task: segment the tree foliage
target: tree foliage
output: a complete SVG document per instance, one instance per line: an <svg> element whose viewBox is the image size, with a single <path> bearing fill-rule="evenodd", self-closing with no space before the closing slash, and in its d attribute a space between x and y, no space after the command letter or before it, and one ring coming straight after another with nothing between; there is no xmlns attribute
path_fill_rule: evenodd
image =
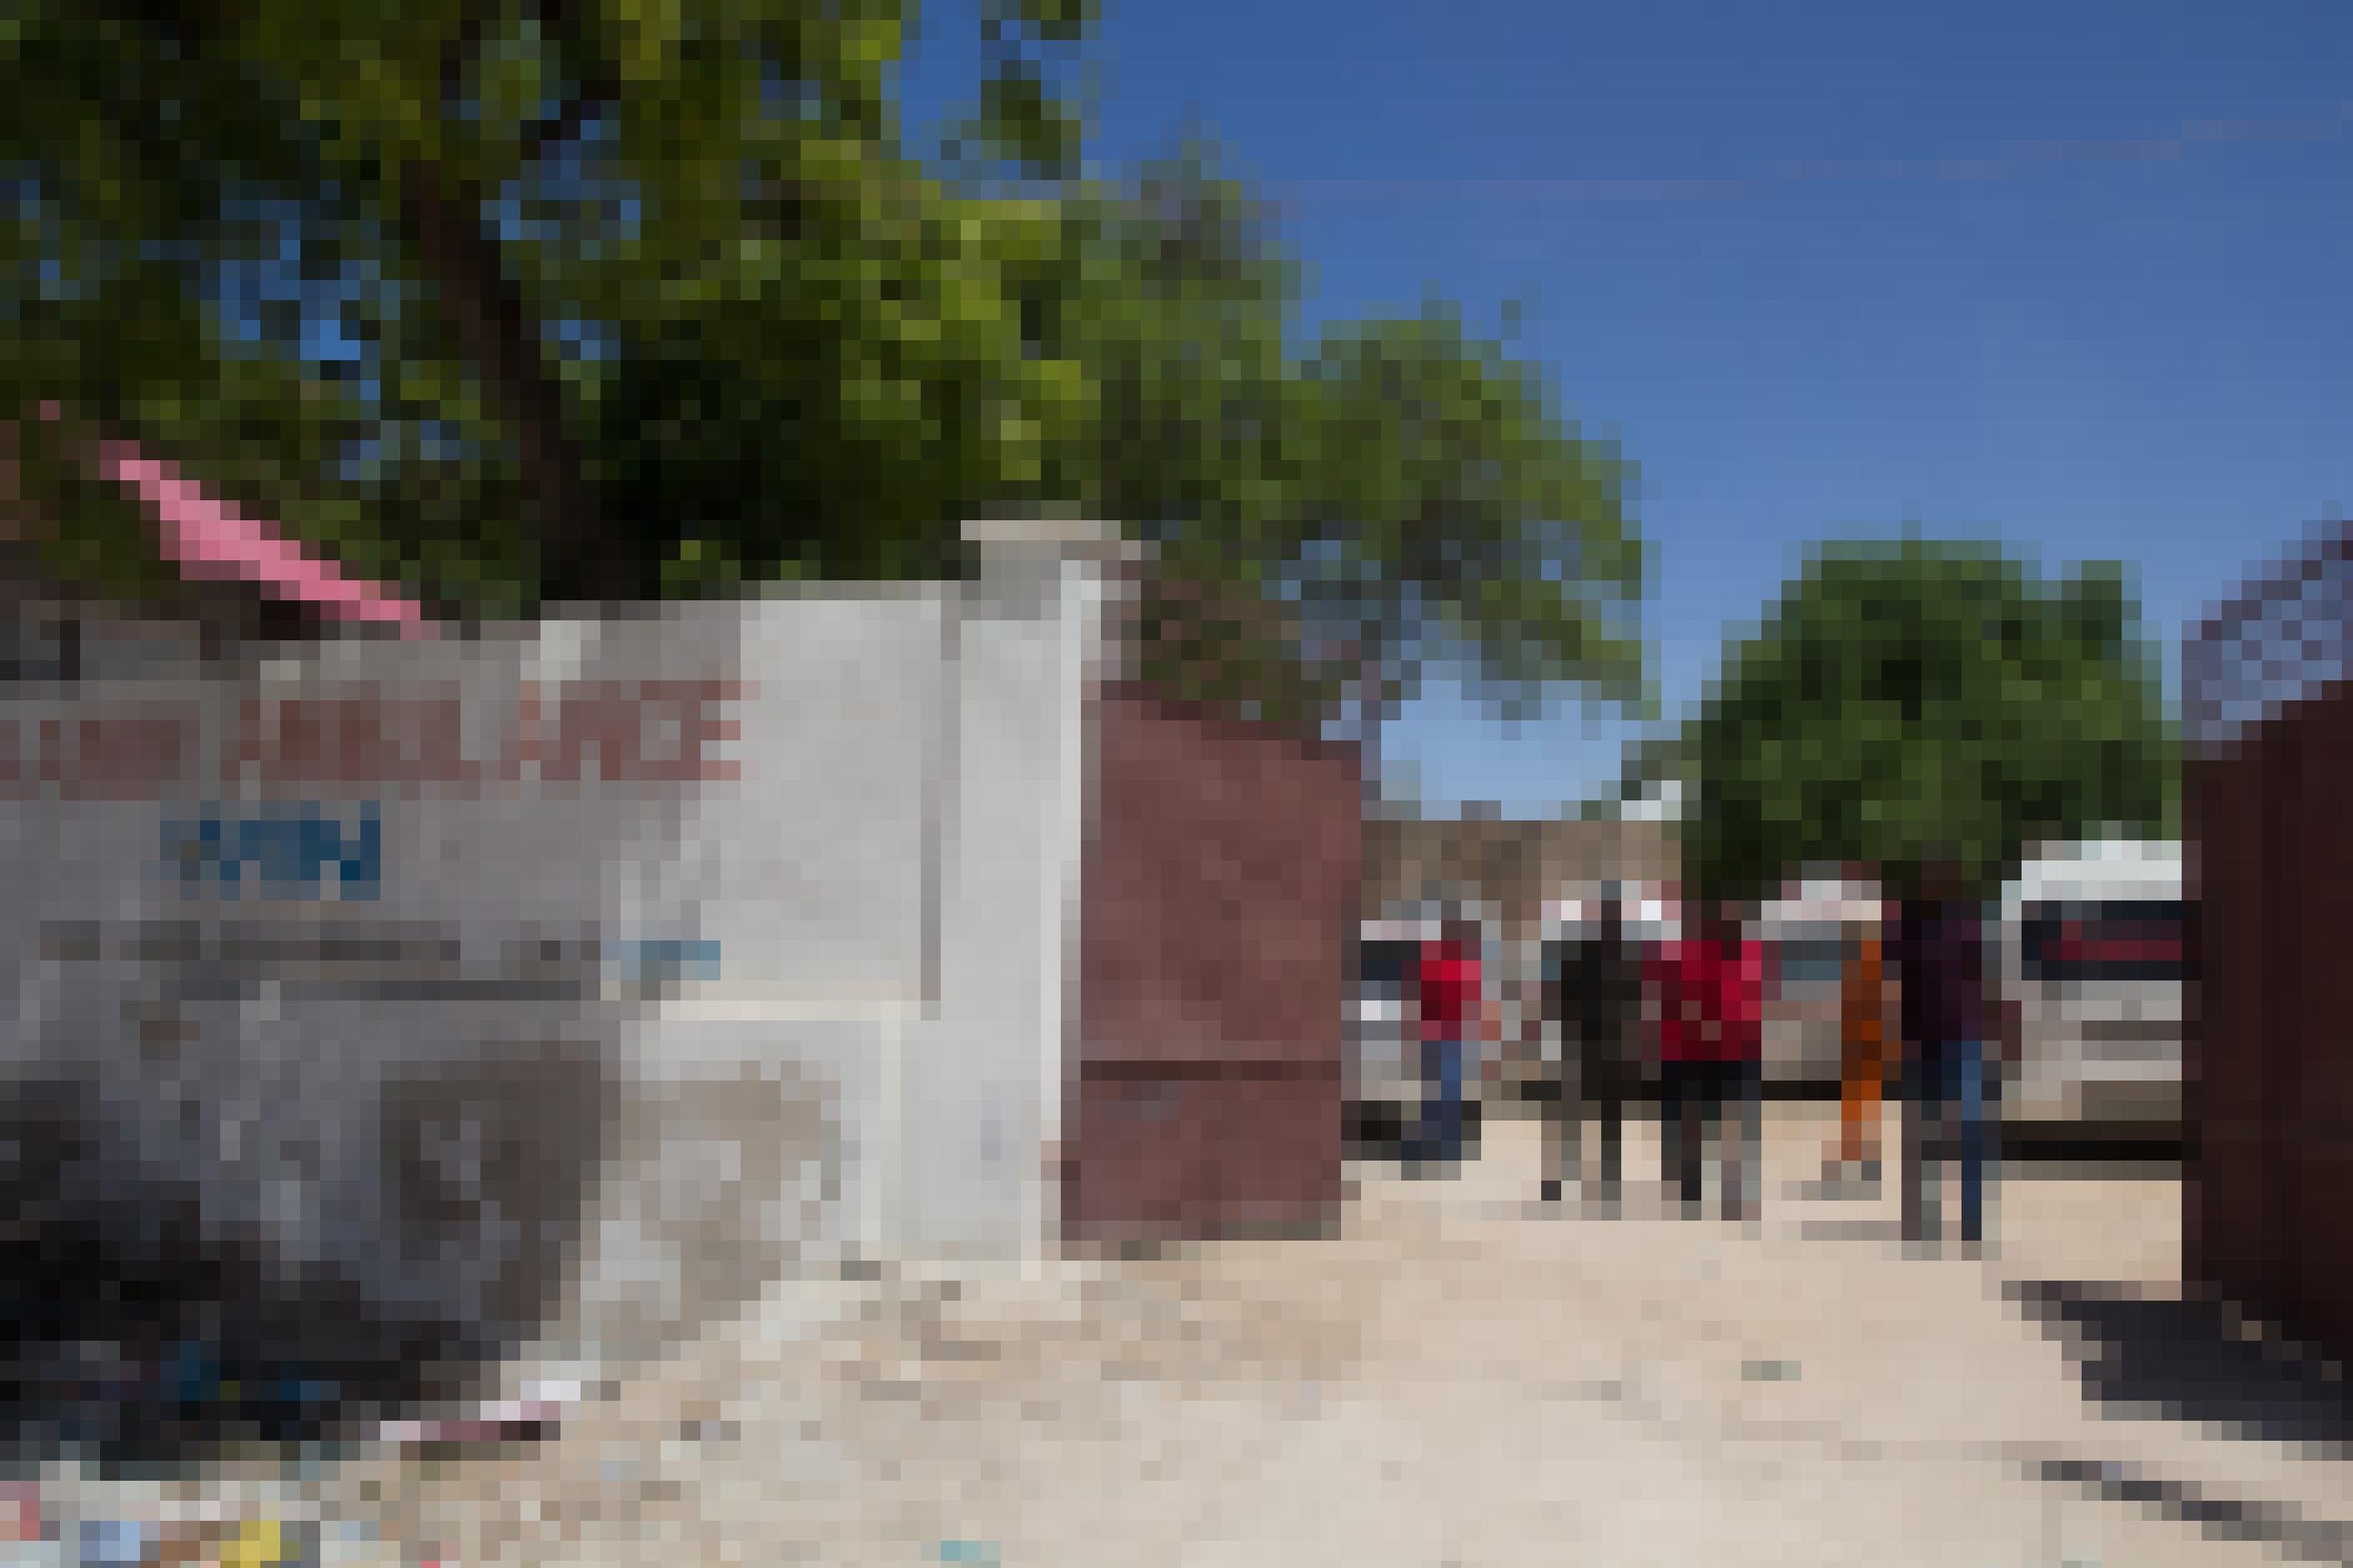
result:
<svg viewBox="0 0 2353 1568"><path fill-rule="evenodd" d="M1164 566L1147 616L1168 634L1160 676L1198 695L1322 717L1349 694L1378 710L1427 658L1450 655L1515 694L1591 675L1630 691L1638 647L1620 612L1643 584L1619 463L1561 420L1538 378L1441 310L1297 342L1298 276L1249 193L1196 149L1117 181L1079 177L1083 128L1053 68L1093 23L1090 0L997 0L985 9L988 65L952 166L908 152L890 82L911 18L901 0L417 0L318 6L278 0L22 0L0 30L16 91L0 111L1 265L14 280L0 322L0 420L56 402L79 427L127 436L364 574L394 579L447 609L524 613L543 602L704 594L782 576L896 577L953 571L963 521L1015 512L1090 514L1127 524L1159 546ZM18 512L67 571L120 592L163 579L128 503L90 485L36 423L21 424Z"/></svg>
<svg viewBox="0 0 2353 1568"><path fill-rule="evenodd" d="M1693 787L1685 851L1689 873L1705 889L1752 895L1801 867L1861 858L1885 866L1900 887L1926 859L1951 856L1978 887L1995 885L2033 844L2116 830L2158 834L2177 831L2178 748L2155 663L2121 570L2096 564L2052 583L1992 548L1912 541L1826 548L1787 589L1757 634L1728 651L1722 677L1680 739Z"/></svg>

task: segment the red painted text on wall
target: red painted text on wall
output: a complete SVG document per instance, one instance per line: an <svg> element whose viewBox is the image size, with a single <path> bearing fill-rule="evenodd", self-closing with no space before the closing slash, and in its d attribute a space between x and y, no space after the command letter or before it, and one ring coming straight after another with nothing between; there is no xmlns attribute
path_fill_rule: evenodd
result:
<svg viewBox="0 0 2353 1568"><path fill-rule="evenodd" d="M488 708L453 695L332 695L245 700L225 744L207 749L203 710L195 704L145 703L118 710L75 714L0 712L0 798L141 799L177 789L239 786L412 785L470 789L522 784L681 784L739 780L741 761L724 752L742 731L730 709L746 691L740 680L699 680L575 683L547 689L527 682L511 700Z"/></svg>

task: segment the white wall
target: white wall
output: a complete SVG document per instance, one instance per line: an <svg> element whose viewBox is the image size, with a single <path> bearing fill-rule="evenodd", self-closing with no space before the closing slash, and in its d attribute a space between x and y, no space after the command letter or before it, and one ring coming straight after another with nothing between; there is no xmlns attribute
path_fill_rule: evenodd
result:
<svg viewBox="0 0 2353 1568"><path fill-rule="evenodd" d="M1018 1260L1048 1243L1047 1147L1056 1133L1087 676L1099 636L1095 568L1051 540L997 539L979 584L681 607L656 619L544 624L462 641L336 644L272 669L0 692L1 763L0 873L19 894L0 903L0 951L14 952L9 1067L99 1085L112 1110L110 1169L201 1190L207 1214L290 1264L336 1268L397 1310L512 1327L541 1311L530 1287L558 1279L554 1331L617 1354L644 1353L786 1270L879 1252ZM313 801L340 824L313 843L358 846L367 808L379 818L382 883L372 900L328 872L313 886L257 888L249 862L232 898L218 864L191 879L164 859L169 822L255 819L284 801ZM607 683L733 681L742 693L693 704L613 700L601 717L656 757L677 756L680 724L711 721L702 754L739 777L564 782L551 759L507 769L542 717ZM332 698L372 714L454 715L470 782L420 782L425 743L273 783L245 755L305 756L301 722L254 729L250 711ZM194 743L174 767L126 768L71 754L82 719L142 717ZM640 942L675 943L691 970L657 994L628 984ZM406 942L407 954L322 955L336 934ZM175 922L216 944L176 962L151 947ZM280 944L274 954L224 952L241 929ZM451 1184L439 1224L417 1226L438 1182Z"/></svg>

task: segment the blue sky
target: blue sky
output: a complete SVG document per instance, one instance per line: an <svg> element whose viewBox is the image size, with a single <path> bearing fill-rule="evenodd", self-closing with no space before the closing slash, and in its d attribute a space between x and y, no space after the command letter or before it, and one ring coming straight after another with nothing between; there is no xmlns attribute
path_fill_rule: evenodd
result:
<svg viewBox="0 0 2353 1568"><path fill-rule="evenodd" d="M1314 317L1412 310L1434 289L1492 326L1506 299L1529 302L1516 351L1543 364L1588 432L1617 438L1642 471L1638 519L1659 563L1648 626L1670 710L1699 694L1727 629L1751 622L1814 540L1919 527L1930 536L2000 537L2051 570L2090 557L2126 562L2167 645L2250 568L2353 505L2353 321L2343 259L2353 247L2353 7L2325 4L2021 3L1587 5L1527 0L1200 0L1115 4L1086 60L1100 74L1099 151L1113 163L1169 149L1196 122L1285 205L1285 242L1309 263ZM1440 693L1396 725L1389 743L1435 804L1478 797L1528 813L1581 796L1614 772L1628 730L1571 717L1512 731ZM907 76L911 104L972 68L967 10L935 5Z"/></svg>

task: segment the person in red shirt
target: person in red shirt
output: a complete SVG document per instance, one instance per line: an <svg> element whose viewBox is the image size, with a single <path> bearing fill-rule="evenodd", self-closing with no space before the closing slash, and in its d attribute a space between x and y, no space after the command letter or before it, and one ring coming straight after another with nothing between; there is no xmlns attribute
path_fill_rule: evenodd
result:
<svg viewBox="0 0 2353 1568"><path fill-rule="evenodd" d="M1696 931L1663 946L1654 961L1662 1086L1662 1176L1677 1188L1685 1215L1696 1216L1702 1201L1704 1145L1718 1142L1724 1209L1726 1218L1753 1219L1761 1117L1763 945L1743 934L1738 908L1729 902L1708 905L1699 916Z"/></svg>
<svg viewBox="0 0 2353 1568"><path fill-rule="evenodd" d="M1463 1101L1467 1053L1472 1036L1486 1016L1480 959L1480 931L1476 922L1458 917L1449 920L1438 939L1424 945L1418 966L1415 993L1420 1036L1423 1109L1412 1152L1416 1171L1458 1163L1465 1152Z"/></svg>

